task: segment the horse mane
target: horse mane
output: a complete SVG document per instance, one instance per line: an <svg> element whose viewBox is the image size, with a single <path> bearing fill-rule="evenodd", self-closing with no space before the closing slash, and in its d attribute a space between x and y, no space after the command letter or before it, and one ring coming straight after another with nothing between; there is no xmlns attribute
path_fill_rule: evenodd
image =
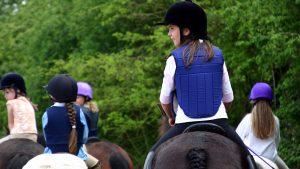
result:
<svg viewBox="0 0 300 169"><path fill-rule="evenodd" d="M6 169L17 169L21 168L31 159L35 157L35 155L31 154L22 153L18 153L16 154L11 158L7 164L7 165Z"/></svg>
<svg viewBox="0 0 300 169"><path fill-rule="evenodd" d="M110 158L109 160L110 166L111 164L111 169L129 169L129 164L123 156L118 153L113 153Z"/></svg>

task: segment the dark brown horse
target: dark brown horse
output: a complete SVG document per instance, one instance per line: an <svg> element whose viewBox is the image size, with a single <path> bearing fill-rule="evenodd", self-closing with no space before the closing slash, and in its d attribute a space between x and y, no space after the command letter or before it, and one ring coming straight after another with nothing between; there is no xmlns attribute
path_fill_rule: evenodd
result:
<svg viewBox="0 0 300 169"><path fill-rule="evenodd" d="M19 138L21 139L12 139L4 142L0 144L0 169L22 169L23 166L31 159L37 155L42 154L44 149L45 148L41 145L28 139L23 139Z"/></svg>
<svg viewBox="0 0 300 169"><path fill-rule="evenodd" d="M86 145L86 146L88 153L98 159L101 163L101 165L102 169L133 169L133 163L127 152L122 148L116 144L105 141L101 141L95 138L90 138Z"/></svg>
<svg viewBox="0 0 300 169"><path fill-rule="evenodd" d="M222 168L231 169L242 169L247 168L246 156L238 145L226 137L222 135L210 132L199 131L197 132L191 132L182 134L172 138L159 146L155 153L152 165L152 169L164 169L168 168L177 169L218 169Z"/></svg>

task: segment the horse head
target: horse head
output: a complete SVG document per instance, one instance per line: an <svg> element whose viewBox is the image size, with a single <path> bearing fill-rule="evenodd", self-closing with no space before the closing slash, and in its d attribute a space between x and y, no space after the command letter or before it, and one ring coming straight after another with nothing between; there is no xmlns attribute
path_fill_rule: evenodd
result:
<svg viewBox="0 0 300 169"><path fill-rule="evenodd" d="M100 161L102 169L133 169L133 163L127 152L122 148L116 144L105 141L101 141L93 138L91 140L90 138L86 145L87 151L88 153L96 158Z"/></svg>

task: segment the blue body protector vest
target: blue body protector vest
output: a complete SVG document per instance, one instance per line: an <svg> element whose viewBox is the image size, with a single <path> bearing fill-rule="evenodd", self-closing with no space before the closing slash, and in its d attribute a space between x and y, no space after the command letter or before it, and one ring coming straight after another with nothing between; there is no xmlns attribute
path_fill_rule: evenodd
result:
<svg viewBox="0 0 300 169"><path fill-rule="evenodd" d="M68 147L69 143L69 139L70 133L72 128L70 122L67 109L66 107L57 107L53 106L47 109L48 122L45 127L44 129L46 140L46 146L50 149L52 153L65 152L69 152ZM76 154L78 154L79 149L83 144L83 139L84 125L81 123L80 118L80 108L77 106L75 106L76 114L76 128L78 136L77 139L77 147L78 149Z"/></svg>
<svg viewBox="0 0 300 169"><path fill-rule="evenodd" d="M86 107L82 106L81 108L86 118L87 124L88 124L89 132L88 137L98 137L98 124L99 112L92 112Z"/></svg>
<svg viewBox="0 0 300 169"><path fill-rule="evenodd" d="M213 47L214 57L208 61L206 61L206 54L204 50L200 49L194 59L193 63L189 67L185 67L183 59L183 51L188 46L183 46L172 51L171 55L173 55L175 59L176 64L175 79L176 95L178 103L183 110L186 115L191 118L201 118L214 116L217 112L221 103L222 97L222 89L223 67L224 61L222 53L220 49L214 46Z"/></svg>

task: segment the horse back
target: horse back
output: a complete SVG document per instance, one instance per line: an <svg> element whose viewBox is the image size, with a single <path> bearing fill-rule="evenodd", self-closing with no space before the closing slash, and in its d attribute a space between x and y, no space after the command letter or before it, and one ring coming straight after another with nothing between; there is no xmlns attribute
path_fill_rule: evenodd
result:
<svg viewBox="0 0 300 169"><path fill-rule="evenodd" d="M209 169L218 169L222 168L231 169L242 169L247 168L246 154L242 150L238 145L231 140L226 137L219 134L208 132L202 131L200 132L196 132L184 133L170 139L164 143L160 145L156 151L154 156L153 165L155 169L162 169L166 168L179 169L192 168L189 166L199 166L195 168L202 168L198 165L202 165Z"/></svg>

